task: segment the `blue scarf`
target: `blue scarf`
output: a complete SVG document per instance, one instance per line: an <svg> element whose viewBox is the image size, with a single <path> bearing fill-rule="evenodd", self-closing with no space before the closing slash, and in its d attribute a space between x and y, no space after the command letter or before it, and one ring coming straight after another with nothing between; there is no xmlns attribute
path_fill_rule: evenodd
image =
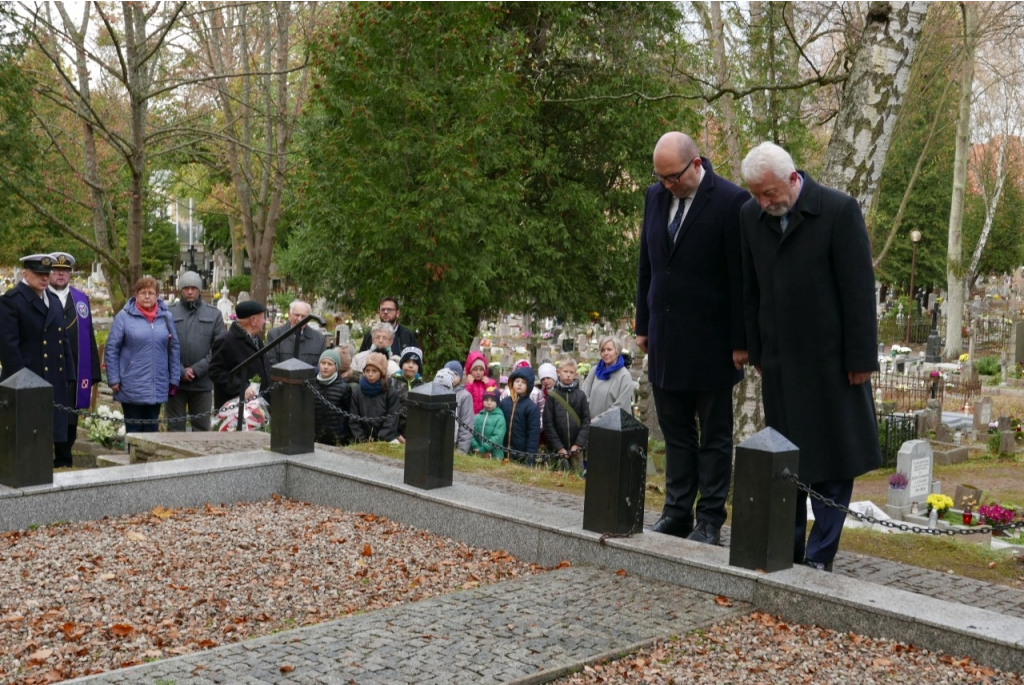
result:
<svg viewBox="0 0 1024 685"><path fill-rule="evenodd" d="M618 370L624 367L624 359L620 354L615 363L610 366L606 366L603 360L599 361L594 371L599 380L609 380L612 375Z"/></svg>
<svg viewBox="0 0 1024 685"><path fill-rule="evenodd" d="M368 382L365 377L361 377L359 381L360 388L364 396L369 397L375 397L379 395L383 392L383 386L381 381L379 380L373 383Z"/></svg>

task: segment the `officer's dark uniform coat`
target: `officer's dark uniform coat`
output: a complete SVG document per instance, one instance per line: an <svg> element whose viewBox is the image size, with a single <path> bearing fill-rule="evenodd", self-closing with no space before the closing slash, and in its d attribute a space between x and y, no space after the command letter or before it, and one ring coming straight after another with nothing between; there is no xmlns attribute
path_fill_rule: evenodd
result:
<svg viewBox="0 0 1024 685"><path fill-rule="evenodd" d="M28 285L22 282L0 297L0 361L2 365L1 382L26 367L52 385L55 405L69 406L68 385L76 380L73 354L67 337L63 310L59 298L48 290L43 292L49 303L48 308ZM67 413L54 408L54 442L64 442L67 438Z"/></svg>

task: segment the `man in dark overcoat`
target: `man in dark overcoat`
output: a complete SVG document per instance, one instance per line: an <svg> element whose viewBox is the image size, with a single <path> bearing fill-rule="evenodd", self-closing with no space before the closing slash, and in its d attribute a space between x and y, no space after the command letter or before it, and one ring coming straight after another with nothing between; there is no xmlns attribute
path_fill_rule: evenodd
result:
<svg viewBox="0 0 1024 685"><path fill-rule="evenodd" d="M88 410L92 403L92 393L94 386L101 381L101 366L95 336L90 299L84 292L70 285L71 272L76 262L74 256L65 252L55 252L50 255L53 261L48 289L60 300L64 315L65 328L77 375L74 383L68 385L68 399L72 407L81 410ZM54 468L73 466L72 451L77 436L78 416L69 412L67 440L54 443Z"/></svg>
<svg viewBox="0 0 1024 685"><path fill-rule="evenodd" d="M653 154L655 184L647 189L641 238L636 305L636 344L648 355L648 370L659 422L666 441L666 494L663 514L652 530L710 544L719 544L719 530L726 519L726 504L732 468L732 387L740 380L747 357L742 305L741 263L739 245L739 210L750 194L715 174L709 161L701 157L693 140L680 132L669 132L658 141Z"/></svg>
<svg viewBox="0 0 1024 685"><path fill-rule="evenodd" d="M244 387L246 400L252 399L255 394L246 387L255 376L260 376L260 393L270 388L270 366L265 355L250 361L243 371L231 374L232 369L264 347L262 339L266 307L252 299L237 303L235 310L237 318L225 332L219 335L213 345L209 370L214 387L214 406L220 408L228 400L237 400Z"/></svg>
<svg viewBox="0 0 1024 685"><path fill-rule="evenodd" d="M48 290L52 261L50 254L38 254L21 258L24 279L0 298L0 381L4 381L22 369L27 368L53 386L54 405L68 406L68 384L74 382L76 376L72 354L66 333L63 311L59 298ZM66 411L59 410L54 406L54 443L67 441L68 424Z"/></svg>
<svg viewBox="0 0 1024 685"><path fill-rule="evenodd" d="M301 331L292 335L291 339L287 340L270 350L267 355L269 364L271 368L279 363L292 358L296 358L316 368L319 363L321 353L326 349L326 339L324 334L306 324ZM300 300L295 300L290 304L287 322L270 330L265 341L269 345L287 333L303 319L311 314L311 308L309 304Z"/></svg>
<svg viewBox="0 0 1024 685"><path fill-rule="evenodd" d="M754 197L741 211L745 314L750 360L762 373L766 424L780 432L800 449L799 479L820 494L848 506L855 477L882 465L870 380L871 373L878 369L874 277L870 246L860 207L852 197L816 183L807 173L797 171L790 155L776 144L763 143L751 151L742 163L742 175ZM812 499L815 522L806 536L806 493L798 495L794 555L794 562L829 571L839 545L845 514Z"/></svg>

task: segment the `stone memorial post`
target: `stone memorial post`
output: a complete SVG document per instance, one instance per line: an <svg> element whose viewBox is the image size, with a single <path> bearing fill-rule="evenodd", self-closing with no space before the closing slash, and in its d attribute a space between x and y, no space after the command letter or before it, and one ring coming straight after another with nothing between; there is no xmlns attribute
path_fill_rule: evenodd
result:
<svg viewBox="0 0 1024 685"><path fill-rule="evenodd" d="M729 565L770 572L791 568L793 564L794 544L793 535L796 510L797 490L795 483L785 477L786 473L798 475L799 465L799 449L781 434L769 427L762 430L736 446Z"/></svg>
<svg viewBox="0 0 1024 685"><path fill-rule="evenodd" d="M1010 430L1000 432L999 454L1015 454L1016 450L1016 431Z"/></svg>
<svg viewBox="0 0 1024 685"><path fill-rule="evenodd" d="M54 427L53 386L25 367L0 384L0 484L10 487L19 488L37 485L49 485L53 483L53 443Z"/></svg>
<svg viewBox="0 0 1024 685"><path fill-rule="evenodd" d="M587 459L588 463L584 504L583 529L598 533L629 534L642 532L646 484L647 462L645 455L648 442L648 429L620 407L605 412L591 422Z"/></svg>
<svg viewBox="0 0 1024 685"><path fill-rule="evenodd" d="M406 449L404 475L404 483L423 489L433 489L452 486L455 441L455 418L453 412L456 407L456 395L438 383L431 382L410 390L407 398Z"/></svg>
<svg viewBox="0 0 1024 685"><path fill-rule="evenodd" d="M992 398L989 396L983 396L974 404L973 426L973 430L985 432L987 431L992 420Z"/></svg>
<svg viewBox="0 0 1024 685"><path fill-rule="evenodd" d="M909 503L926 504L927 498L932 491L933 463L934 454L931 445L925 440L911 440L902 444L897 456L897 470L905 474L908 479L907 491Z"/></svg>
<svg viewBox="0 0 1024 685"><path fill-rule="evenodd" d="M306 386L306 381L311 381L317 376L317 370L308 364L297 359L291 358L271 368L271 380L274 386L271 392L271 451L288 455L312 453L314 449L315 435L315 426L314 421L316 400L310 388Z"/></svg>
<svg viewBox="0 0 1024 685"><path fill-rule="evenodd" d="M944 423L937 425L935 433L936 437L935 438L937 442L946 443L952 443L954 432L951 426Z"/></svg>

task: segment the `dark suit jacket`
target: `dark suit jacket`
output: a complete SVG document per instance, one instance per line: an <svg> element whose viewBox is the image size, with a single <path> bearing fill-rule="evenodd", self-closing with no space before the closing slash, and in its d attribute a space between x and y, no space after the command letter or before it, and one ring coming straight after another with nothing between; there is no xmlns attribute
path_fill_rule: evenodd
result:
<svg viewBox="0 0 1024 685"><path fill-rule="evenodd" d="M846 373L878 370L874 278L871 250L861 211L855 199L836 190L821 186L805 173L804 183L784 233L777 218L764 213L755 201L744 205L741 214L745 301L750 363L761 367L764 411L767 425L780 432L800 449L800 480L807 483L852 478L882 465L870 382L855 386L849 385Z"/></svg>
<svg viewBox="0 0 1024 685"><path fill-rule="evenodd" d="M670 243L667 230L672 194L658 182L647 189L641 239L636 304L636 334L648 336L648 372L651 383L662 389L677 391L712 391L726 389L743 378L732 363L732 350L746 350L746 340L743 322L741 266L739 239L739 209L750 197L746 191L714 174L710 162L702 158L705 174L674 243Z"/></svg>
<svg viewBox="0 0 1024 685"><path fill-rule="evenodd" d="M214 343L211 354L210 376L214 384L214 404L219 409L227 400L237 399L243 389L255 375L259 375L261 392L270 387L270 368L265 355L250 362L245 368L242 374L229 375L231 370L262 347L255 346L249 336L236 320L229 329L220 335Z"/></svg>
<svg viewBox="0 0 1024 685"><path fill-rule="evenodd" d="M307 326L299 333L283 342L266 354L271 368L279 363L295 357L295 336L299 335L299 360L317 368L321 354L326 348L326 339L323 333ZM288 322L270 330L267 335L266 344L270 344L292 329Z"/></svg>
<svg viewBox="0 0 1024 685"><path fill-rule="evenodd" d="M73 355L67 338L63 311L58 297L48 291L43 292L49 303L49 308L24 282L20 283L0 298L0 361L2 365L1 382L25 367L52 385L54 403L69 407L68 384L76 381ZM67 412L54 410L54 442L64 442L67 438Z"/></svg>

